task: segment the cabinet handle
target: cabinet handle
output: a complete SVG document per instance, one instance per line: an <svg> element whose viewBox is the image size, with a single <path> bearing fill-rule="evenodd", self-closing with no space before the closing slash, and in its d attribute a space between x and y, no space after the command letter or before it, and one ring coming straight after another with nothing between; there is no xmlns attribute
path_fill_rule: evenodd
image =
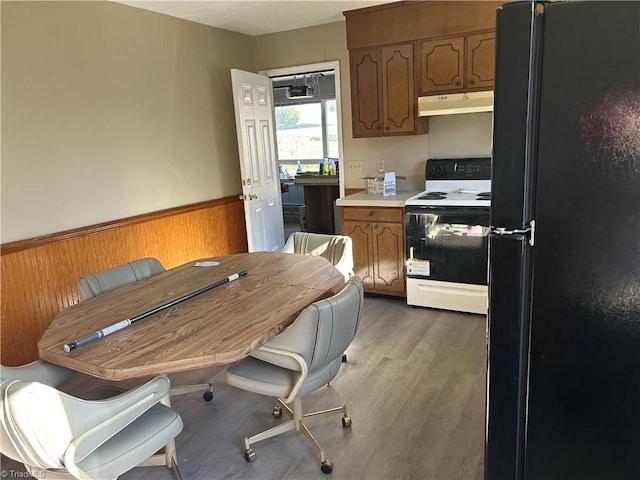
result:
<svg viewBox="0 0 640 480"><path fill-rule="evenodd" d="M365 225L365 229L366 229L370 228L370 224L368 223L366 224Z"/></svg>
<svg viewBox="0 0 640 480"><path fill-rule="evenodd" d="M374 224L373 229L376 230L377 230L379 225L378 224Z"/></svg>
<svg viewBox="0 0 640 480"><path fill-rule="evenodd" d="M469 80L469 85L474 85L475 83L475 81L473 80Z"/></svg>
<svg viewBox="0 0 640 480"><path fill-rule="evenodd" d="M455 86L459 87L461 86L461 82L460 81L456 81L454 82Z"/></svg>
<svg viewBox="0 0 640 480"><path fill-rule="evenodd" d="M374 215L374 211L370 211L368 214L369 217L372 217Z"/></svg>

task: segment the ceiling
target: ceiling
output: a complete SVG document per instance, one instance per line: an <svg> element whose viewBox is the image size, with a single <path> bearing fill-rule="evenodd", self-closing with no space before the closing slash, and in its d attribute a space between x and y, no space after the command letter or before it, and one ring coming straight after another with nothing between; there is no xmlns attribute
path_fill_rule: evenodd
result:
<svg viewBox="0 0 640 480"><path fill-rule="evenodd" d="M390 0L290 0L286 1L272 0L208 0L202 1L180 0L114 0L124 4L200 23L253 36L263 34L283 31L340 21L344 19L343 11L385 3L390 3Z"/></svg>

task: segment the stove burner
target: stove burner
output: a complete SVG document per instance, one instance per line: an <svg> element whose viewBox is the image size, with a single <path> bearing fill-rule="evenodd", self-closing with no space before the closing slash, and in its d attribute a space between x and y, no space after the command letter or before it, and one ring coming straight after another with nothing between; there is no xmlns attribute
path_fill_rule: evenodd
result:
<svg viewBox="0 0 640 480"><path fill-rule="evenodd" d="M446 198L446 193L442 192L429 192L419 197L420 200L441 200Z"/></svg>

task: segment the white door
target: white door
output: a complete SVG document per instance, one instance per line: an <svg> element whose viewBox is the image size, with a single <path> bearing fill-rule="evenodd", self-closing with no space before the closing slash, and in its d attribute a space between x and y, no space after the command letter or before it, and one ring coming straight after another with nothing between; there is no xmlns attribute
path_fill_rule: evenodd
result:
<svg viewBox="0 0 640 480"><path fill-rule="evenodd" d="M244 207L249 251L280 251L284 245L284 230L279 173L275 151L273 115L272 83L268 77L239 70L233 68L231 72L242 181Z"/></svg>

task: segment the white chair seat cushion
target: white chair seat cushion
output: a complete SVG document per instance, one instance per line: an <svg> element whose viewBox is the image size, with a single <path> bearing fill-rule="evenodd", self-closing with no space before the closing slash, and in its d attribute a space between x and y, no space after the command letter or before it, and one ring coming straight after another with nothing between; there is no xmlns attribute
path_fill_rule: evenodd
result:
<svg viewBox="0 0 640 480"><path fill-rule="evenodd" d="M178 435L182 429L182 421L176 411L161 404L156 404L143 415L134 421L124 429L78 463L79 467L93 478L103 478L107 479L116 478L136 465L138 459L149 457L165 446L168 438L172 438Z"/></svg>
<svg viewBox="0 0 640 480"><path fill-rule="evenodd" d="M226 374L226 380L228 384L249 391L268 396L279 397L284 397L288 396L300 375L300 372L291 370L251 357L247 358L229 367ZM341 365L341 356L332 362L315 371L311 371L302 386L298 394L301 397L316 390L325 384L329 383L338 373Z"/></svg>

